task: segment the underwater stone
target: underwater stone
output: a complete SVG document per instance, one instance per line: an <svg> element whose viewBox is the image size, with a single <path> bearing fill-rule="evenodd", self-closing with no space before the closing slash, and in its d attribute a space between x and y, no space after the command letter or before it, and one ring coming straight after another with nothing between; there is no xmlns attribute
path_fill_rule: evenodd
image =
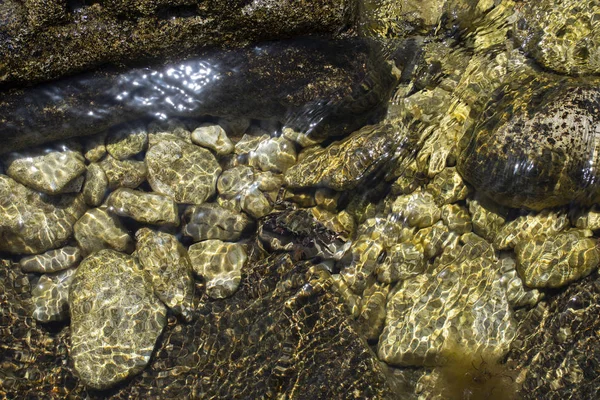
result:
<svg viewBox="0 0 600 400"><path fill-rule="evenodd" d="M85 161L83 156L78 152L65 147L64 148L38 149L22 152L8 153L2 160L6 168L7 175L24 185L34 189L51 195L55 194L79 192L83 181L82 175L85 170Z"/></svg>
<svg viewBox="0 0 600 400"><path fill-rule="evenodd" d="M425 251L421 243L416 243L407 242L394 245L386 250L386 257L376 270L377 278L380 282L387 283L394 283L420 274L424 272L426 267Z"/></svg>
<svg viewBox="0 0 600 400"><path fill-rule="evenodd" d="M103 169L96 163L92 163L88 165L82 192L84 200L89 206L96 207L101 204L108 189L108 179Z"/></svg>
<svg viewBox="0 0 600 400"><path fill-rule="evenodd" d="M62 248L48 251L42 254L22 258L20 261L21 270L25 272L50 273L68 269L78 264L82 257L79 247L67 246Z"/></svg>
<svg viewBox="0 0 600 400"><path fill-rule="evenodd" d="M588 275L598 268L600 261L600 250L597 245L597 239L592 237L592 232L588 230L571 230L551 236L542 235L534 237L527 241L518 243L515 249L518 262L517 271L527 286L535 288L554 288L561 287Z"/></svg>
<svg viewBox="0 0 600 400"><path fill-rule="evenodd" d="M84 146L84 156L90 163L94 163L100 161L107 153L105 143L107 135L107 132L103 132L98 134L89 136L85 138L83 142Z"/></svg>
<svg viewBox="0 0 600 400"><path fill-rule="evenodd" d="M243 191L251 186L255 180L255 175L252 168L243 165L239 165L226 170L219 176L217 183L217 189L220 195L226 198L233 198L239 195Z"/></svg>
<svg viewBox="0 0 600 400"><path fill-rule="evenodd" d="M258 168L263 171L269 171L277 173L282 173L295 164L297 156L294 144L283 137L278 137L276 138L269 138L259 143L255 150L250 153L250 165Z"/></svg>
<svg viewBox="0 0 600 400"><path fill-rule="evenodd" d="M172 197L176 202L181 203L201 204L215 193L217 180L222 170L217 161L210 151L195 145L174 141L162 141L149 149L146 155L146 164L148 168L148 182L154 191Z"/></svg>
<svg viewBox="0 0 600 400"><path fill-rule="evenodd" d="M120 187L135 188L145 181L148 171L144 162L129 159L125 160L118 160L109 155L107 155L103 160L98 163L105 173L108 180L108 186L111 190Z"/></svg>
<svg viewBox="0 0 600 400"><path fill-rule="evenodd" d="M569 228L569 218L565 212L559 213L547 210L537 213L531 212L505 224L498 232L493 243L496 249L501 250L509 249L513 248L522 242L528 241L537 236L541 235L552 236L564 230Z"/></svg>
<svg viewBox="0 0 600 400"><path fill-rule="evenodd" d="M234 146L227 136L226 132L220 125L216 124L205 123L201 125L192 132L191 137L193 143L210 149L219 155L224 155L233 152Z"/></svg>
<svg viewBox="0 0 600 400"><path fill-rule="evenodd" d="M243 233L252 229L253 223L245 214L221 207L216 204L209 203L198 206L191 206L186 209L183 219L185 223L182 230L183 234L190 237L196 242L209 239L217 239L231 241L238 240Z"/></svg>
<svg viewBox="0 0 600 400"><path fill-rule="evenodd" d="M471 217L468 211L465 207L455 204L447 204L441 207L441 218L443 222L451 231L455 232L460 235L472 231L472 226Z"/></svg>
<svg viewBox="0 0 600 400"><path fill-rule="evenodd" d="M110 194L106 202L110 212L112 212L120 216L133 218L137 222L158 225L164 225L179 226L178 206L170 197L155 193L150 193L124 188L119 188Z"/></svg>
<svg viewBox="0 0 600 400"><path fill-rule="evenodd" d="M110 248L127 253L131 253L134 248L133 240L122 224L118 217L110 213L104 208L96 208L87 211L74 225L74 236L79 246L84 254L89 254L103 249Z"/></svg>
<svg viewBox="0 0 600 400"><path fill-rule="evenodd" d="M392 211L399 214L401 218L405 219L409 226L421 228L425 228L433 225L441 218L441 210L436 203L433 195L428 192L419 191L412 194L397 197L392 206Z"/></svg>
<svg viewBox="0 0 600 400"><path fill-rule="evenodd" d="M268 214L272 209L272 205L267 198L259 189L255 188L246 189L242 194L241 204L242 210L249 214L251 216L257 219L262 217Z"/></svg>
<svg viewBox="0 0 600 400"><path fill-rule="evenodd" d="M187 321L191 320L192 306L192 299L194 292L194 281L192 275L192 265L186 250L174 235L163 232L158 232L145 228L136 231L136 254L144 270L149 276L155 294L165 305L179 314Z"/></svg>
<svg viewBox="0 0 600 400"><path fill-rule="evenodd" d="M148 143L148 135L146 131L141 129L138 127L126 126L108 135L106 142L106 150L111 156L118 160L124 160L133 156L145 150Z"/></svg>
<svg viewBox="0 0 600 400"><path fill-rule="evenodd" d="M209 297L216 299L226 298L232 295L237 289L241 281L241 270L247 259L247 255L243 245L236 243L226 243L219 240L207 240L194 244L189 247L189 254L195 273L206 280L206 291Z"/></svg>
<svg viewBox="0 0 600 400"><path fill-rule="evenodd" d="M44 322L60 321L65 319L69 316L68 306L69 288L75 273L76 269L69 269L55 273L43 275L32 289L32 299L34 306L33 316L37 321Z"/></svg>
<svg viewBox="0 0 600 400"><path fill-rule="evenodd" d="M135 258L112 250L102 250L84 259L76 271L69 293L69 304L71 320L71 344L70 355L74 363L74 367L84 384L95 389L106 389L127 378L140 372L149 362L156 342L166 323L166 308L154 294L150 279L146 276Z"/></svg>
<svg viewBox="0 0 600 400"><path fill-rule="evenodd" d="M73 233L73 226L80 216L84 214L87 208L81 197L72 195L49 196L32 190L22 185L5 175L0 175L0 250L13 254L35 254L64 245Z"/></svg>

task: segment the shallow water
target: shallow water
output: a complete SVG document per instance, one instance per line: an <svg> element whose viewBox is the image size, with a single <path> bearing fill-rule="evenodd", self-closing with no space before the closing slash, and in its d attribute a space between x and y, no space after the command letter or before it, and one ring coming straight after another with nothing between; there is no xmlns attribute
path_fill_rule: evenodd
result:
<svg viewBox="0 0 600 400"><path fill-rule="evenodd" d="M593 398L598 392L598 281L600 216L597 163L600 101L594 45L599 41L598 4L494 2L467 3L455 0L415 5L411 2L362 2L358 39L309 38L267 43L174 64L123 71L103 71L7 93L0 101L2 147L0 185L0 248L2 252L0 393L9 398L411 398L434 399Z"/></svg>

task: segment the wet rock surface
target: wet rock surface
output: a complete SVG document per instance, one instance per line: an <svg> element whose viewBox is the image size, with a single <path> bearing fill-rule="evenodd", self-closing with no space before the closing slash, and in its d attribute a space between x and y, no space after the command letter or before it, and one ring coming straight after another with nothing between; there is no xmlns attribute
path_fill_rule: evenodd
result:
<svg viewBox="0 0 600 400"><path fill-rule="evenodd" d="M68 269L56 273L43 275L38 281L32 290L32 298L34 305L33 317L38 321L45 322L59 321L68 318L69 314L68 300L69 296L69 288L74 276L75 269Z"/></svg>
<svg viewBox="0 0 600 400"><path fill-rule="evenodd" d="M82 257L80 249L74 246L67 246L62 248L48 251L42 254L21 258L20 263L21 269L25 272L50 273L68 269L78 264Z"/></svg>
<svg viewBox="0 0 600 400"><path fill-rule="evenodd" d="M252 227L252 221L245 214L229 210L214 204L206 204L198 206L191 206L185 210L184 217L185 224L182 231L184 235L189 236L196 242L201 240L214 239L233 241L239 239L241 235Z"/></svg>
<svg viewBox="0 0 600 400"><path fill-rule="evenodd" d="M125 217L130 217L139 222L156 225L160 225L175 226L179 225L179 218L177 205L170 197L154 193L148 193L124 188L120 188L111 193L106 202L109 210L117 215Z"/></svg>
<svg viewBox="0 0 600 400"><path fill-rule="evenodd" d="M78 220L74 227L74 237L83 253L86 255L103 249L111 248L120 251L130 253L134 250L134 244L132 238L119 219L104 208L96 208L88 211Z"/></svg>
<svg viewBox="0 0 600 400"><path fill-rule="evenodd" d="M166 324L166 308L154 294L151 283L142 272L136 259L130 256L111 250L102 250L86 258L78 268L71 284L69 302L71 321L71 356L78 375L86 385L96 389L105 389L141 371L149 361L157 339Z"/></svg>

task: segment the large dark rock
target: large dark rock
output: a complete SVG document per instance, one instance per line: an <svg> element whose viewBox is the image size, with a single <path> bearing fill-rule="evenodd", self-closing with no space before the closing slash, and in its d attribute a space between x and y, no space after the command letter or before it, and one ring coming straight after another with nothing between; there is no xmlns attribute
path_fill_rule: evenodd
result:
<svg viewBox="0 0 600 400"><path fill-rule="evenodd" d="M103 0L91 2L58 0L8 0L0 3L0 86L29 84L95 68L103 64L126 65L154 60L176 59L193 55L204 49L218 47L238 47L259 41L286 38L310 34L324 34L336 36L353 25L356 17L356 0L323 0L307 2L291 2L287 0L224 0L208 1L186 0Z"/></svg>
<svg viewBox="0 0 600 400"><path fill-rule="evenodd" d="M16 90L0 98L0 135L3 143L1 152L75 136L84 136L100 132L116 124L140 118L194 117L206 115L277 120L296 130L309 133L314 138L345 135L363 125L385 106L397 79L380 46L366 39L327 40L309 39L272 42L233 51L217 51L200 58L155 68L140 68L121 73L111 72L98 72L79 76L25 90Z"/></svg>

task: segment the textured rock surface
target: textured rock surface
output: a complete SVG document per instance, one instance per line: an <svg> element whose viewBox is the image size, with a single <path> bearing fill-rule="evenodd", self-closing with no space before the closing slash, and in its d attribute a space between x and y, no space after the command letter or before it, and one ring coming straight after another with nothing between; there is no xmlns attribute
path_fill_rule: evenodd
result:
<svg viewBox="0 0 600 400"><path fill-rule="evenodd" d="M0 250L16 254L35 254L63 245L73 233L73 225L86 210L86 206L80 196L67 195L57 196L49 196L35 192L22 185L5 175L0 175Z"/></svg>
<svg viewBox="0 0 600 400"><path fill-rule="evenodd" d="M182 231L184 235L189 236L196 242L201 240L214 239L233 241L238 240L243 233L250 231L253 226L252 221L245 214L236 212L211 203L198 206L191 206L186 209L183 219L185 222Z"/></svg>
<svg viewBox="0 0 600 400"><path fill-rule="evenodd" d="M107 155L99 164L104 171L108 180L108 185L109 189L114 189L118 187L135 188L145 181L148 171L145 162L128 159L126 160L118 160L109 155Z"/></svg>
<svg viewBox="0 0 600 400"><path fill-rule="evenodd" d="M568 228L569 224L568 216L564 213L558 213L546 210L539 213L531 213L519 217L507 223L498 231L493 244L496 249L501 250L513 248L522 242L528 241L539 235L552 236Z"/></svg>
<svg viewBox="0 0 600 400"><path fill-rule="evenodd" d="M600 250L597 244L597 239L591 237L591 231L577 230L571 230L552 236L541 235L531 238L531 240L518 244L515 250L518 262L518 271L527 286L539 288L554 288L563 286L588 275L597 268L600 262Z"/></svg>
<svg viewBox="0 0 600 400"><path fill-rule="evenodd" d="M20 263L21 269L25 272L49 273L56 272L70 268L78 264L81 259L81 250L77 247L71 246L67 246L62 248L48 251L42 254L21 258Z"/></svg>
<svg viewBox="0 0 600 400"><path fill-rule="evenodd" d="M216 192L217 179L222 170L215 158L209 150L190 144L174 141L162 141L150 149L146 154L146 162L148 169L148 181L154 191L172 197L176 202L181 203L201 204Z"/></svg>
<svg viewBox="0 0 600 400"><path fill-rule="evenodd" d="M148 275L155 294L163 303L187 320L191 317L194 286L192 274L192 266L187 251L174 235L163 232L158 232L145 228L136 231L136 255L144 270Z"/></svg>
<svg viewBox="0 0 600 400"><path fill-rule="evenodd" d="M124 188L119 188L109 195L106 204L110 211L120 216L129 217L141 223L160 225L168 225L175 226L179 225L179 218L177 205L170 197L154 193L150 193Z"/></svg>
<svg viewBox="0 0 600 400"><path fill-rule="evenodd" d="M151 59L157 60L188 56L197 53L199 49L216 46L235 47L245 43L315 33L336 34L353 20L355 9L353 1L328 0L316 5L291 5L282 1L271 2L261 1L250 7L244 3L216 2L209 7L186 0L174 2L155 0L129 3L116 1L90 5L82 4L71 10L64 2L27 2L27 8L15 8L7 12L14 14L5 34L12 32L7 38L13 45L11 53L3 53L7 63L0 70L0 85L12 82L28 82L48 79L82 70L88 70L105 63L130 64ZM36 32L35 39L26 39ZM187 8L187 13L181 13L181 8Z"/></svg>
<svg viewBox="0 0 600 400"><path fill-rule="evenodd" d="M210 149L214 151L219 155L230 154L234 149L234 145L228 137L224 129L220 125L216 124L204 123L193 131L191 137L193 143Z"/></svg>
<svg viewBox="0 0 600 400"><path fill-rule="evenodd" d="M563 205L573 201L594 203L600 194L594 182L599 178L595 159L598 146L596 140L600 118L600 93L595 86L581 82L545 84L535 81L528 87L514 87L506 90L503 96L496 96L502 100L488 104L486 113L474 129L469 141L463 148L458 165L461 175L478 190L492 198L497 202L512 207L524 207L536 210Z"/></svg>
<svg viewBox="0 0 600 400"><path fill-rule="evenodd" d="M148 143L148 135L144 128L137 127L125 127L108 135L106 141L106 150L111 156L118 160L123 160L131 157L145 150Z"/></svg>
<svg viewBox="0 0 600 400"><path fill-rule="evenodd" d="M47 322L65 320L69 314L68 302L69 294L69 288L75 273L75 269L68 269L56 273L43 275L32 289L32 299L34 306L33 317L40 322Z"/></svg>
<svg viewBox="0 0 600 400"><path fill-rule="evenodd" d="M104 208L96 208L87 211L75 224L74 229L74 236L81 250L86 255L100 250L110 248L124 252L131 253L134 248L133 240L117 216L110 213Z"/></svg>
<svg viewBox="0 0 600 400"><path fill-rule="evenodd" d="M375 171L391 158L395 149L394 137L396 132L393 125L380 125L368 126L361 129L342 141L336 142L325 148L316 147L307 149L299 162L288 170L285 174L285 182L291 188L298 188L315 186L320 187L324 186L338 191L349 190L357 187L368 176Z"/></svg>
<svg viewBox="0 0 600 400"><path fill-rule="evenodd" d="M85 170L85 165L83 156L79 152L66 148L49 151L45 149L38 149L25 152L16 153L10 153L2 159L7 169L6 170L7 175L29 188L49 194L54 194L78 192L81 188L83 181L82 175Z"/></svg>
<svg viewBox="0 0 600 400"><path fill-rule="evenodd" d="M509 306L505 290L498 279L499 271L493 249L487 242L471 233L463 236L463 244L450 249L436 261L434 269L429 273L405 280L392 296L387 306L386 324L378 345L379 358L393 365L434 366L443 362L444 353L456 345L486 354L501 356L507 352L516 330L516 324Z"/></svg>
<svg viewBox="0 0 600 400"><path fill-rule="evenodd" d="M156 342L166 323L166 308L153 293L152 284L142 271L135 258L112 250L102 250L85 259L78 268L71 284L69 299L71 322L71 354L75 370L86 385L98 389L105 389L141 371L148 363Z"/></svg>
<svg viewBox="0 0 600 400"><path fill-rule="evenodd" d="M392 211L399 214L401 218L405 220L409 226L424 228L431 226L437 222L441 216L441 209L436 203L435 198L428 192L421 192L417 191L410 195L400 196L394 200L392 207Z"/></svg>
<svg viewBox="0 0 600 400"><path fill-rule="evenodd" d="M93 163L88 165L82 193L85 201L89 206L96 207L101 204L108 189L108 179L103 169L97 163Z"/></svg>
<svg viewBox="0 0 600 400"><path fill-rule="evenodd" d="M226 243L219 240L206 240L192 245L189 249L189 255L195 273L206 281L206 293L210 298L217 299L228 297L234 294L240 284L241 278L241 271L247 259L246 251L242 245L237 243Z"/></svg>
<svg viewBox="0 0 600 400"><path fill-rule="evenodd" d="M598 392L597 377L598 367L595 361L600 358L600 339L596 333L600 327L600 282L596 274L570 286L564 291L541 303L535 308L521 314L519 330L509 354L509 361L522 369L518 381L522 385L520 394L525 399L558 398L588 399L597 397Z"/></svg>

